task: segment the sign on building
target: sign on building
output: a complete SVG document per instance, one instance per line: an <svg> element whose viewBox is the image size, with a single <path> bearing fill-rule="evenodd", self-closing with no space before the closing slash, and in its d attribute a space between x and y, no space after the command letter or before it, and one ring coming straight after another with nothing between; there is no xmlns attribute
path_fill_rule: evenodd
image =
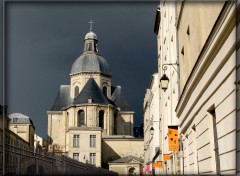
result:
<svg viewBox="0 0 240 176"><path fill-rule="evenodd" d="M162 166L162 161L157 161L151 165L153 166L151 167L156 168L161 168Z"/></svg>
<svg viewBox="0 0 240 176"><path fill-rule="evenodd" d="M178 136L178 126L168 126L168 143L169 151L179 151L179 147Z"/></svg>

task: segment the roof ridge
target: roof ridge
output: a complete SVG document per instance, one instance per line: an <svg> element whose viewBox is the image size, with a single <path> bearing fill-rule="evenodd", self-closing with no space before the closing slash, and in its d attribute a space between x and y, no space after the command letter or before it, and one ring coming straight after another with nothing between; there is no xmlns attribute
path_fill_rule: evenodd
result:
<svg viewBox="0 0 240 176"><path fill-rule="evenodd" d="M111 104L111 103L108 98L104 95L102 91L94 79L92 77L88 79L87 83L86 83L81 91L75 99L73 103L74 104L78 104L89 103L88 100L91 99L92 99L91 103L109 104Z"/></svg>
<svg viewBox="0 0 240 176"><path fill-rule="evenodd" d="M52 106L51 111L57 111L62 110L62 109L67 107L70 106L72 100L70 96L70 85L61 85L59 89L56 97Z"/></svg>
<svg viewBox="0 0 240 176"><path fill-rule="evenodd" d="M135 156L131 155L128 155L126 156L113 161L108 162L111 163L128 163L132 161L133 160L135 160L141 163L142 163L145 161L141 158L139 158Z"/></svg>

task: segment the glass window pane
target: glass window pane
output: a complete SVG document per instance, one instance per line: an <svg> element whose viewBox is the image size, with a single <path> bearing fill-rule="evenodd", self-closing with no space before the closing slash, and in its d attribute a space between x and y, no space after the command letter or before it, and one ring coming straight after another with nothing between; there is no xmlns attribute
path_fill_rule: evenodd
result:
<svg viewBox="0 0 240 176"><path fill-rule="evenodd" d="M80 161L79 160L79 153L73 153L73 159Z"/></svg>
<svg viewBox="0 0 240 176"><path fill-rule="evenodd" d="M96 165L96 153L90 153L90 164L95 165Z"/></svg>
<svg viewBox="0 0 240 176"><path fill-rule="evenodd" d="M85 114L83 110L79 110L81 111L78 111L78 125L80 128L81 125L85 125Z"/></svg>
<svg viewBox="0 0 240 176"><path fill-rule="evenodd" d="M96 135L90 135L90 147L96 147Z"/></svg>
<svg viewBox="0 0 240 176"><path fill-rule="evenodd" d="M80 145L80 136L78 135L74 135L73 138L73 147L79 147Z"/></svg>

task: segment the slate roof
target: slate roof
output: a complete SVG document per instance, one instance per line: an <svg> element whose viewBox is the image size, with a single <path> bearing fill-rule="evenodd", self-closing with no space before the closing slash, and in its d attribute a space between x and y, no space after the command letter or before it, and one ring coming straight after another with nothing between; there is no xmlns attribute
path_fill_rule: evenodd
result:
<svg viewBox="0 0 240 176"><path fill-rule="evenodd" d="M107 61L101 56L98 54L97 45L97 36L94 32L90 31L90 32L86 34L85 39L85 46L92 45L94 45L94 47L90 48L87 47L88 49L85 48L83 53L80 57L76 59L72 66L71 72L72 74L76 73L87 72L96 72L105 74L109 76L111 76L111 73L110 68Z"/></svg>
<svg viewBox="0 0 240 176"><path fill-rule="evenodd" d="M121 111L129 111L130 109L126 98L122 90L121 86L116 86L118 87L112 87L112 95L111 99L115 104L116 106L120 108Z"/></svg>
<svg viewBox="0 0 240 176"><path fill-rule="evenodd" d="M127 156L113 161L108 162L111 163L128 163L132 161L133 160L135 160L141 163L144 163L144 160L140 158L130 155Z"/></svg>
<svg viewBox="0 0 240 176"><path fill-rule="evenodd" d="M10 118L10 122L8 123L13 124L32 124L33 126L33 123L31 119L29 119L31 118L23 114L19 113L11 113L13 114L9 114L8 117Z"/></svg>
<svg viewBox="0 0 240 176"><path fill-rule="evenodd" d="M93 78L89 78L89 79L78 96L75 99L73 103L74 104L79 104L88 103L88 99L92 99L92 103L107 104L111 104L111 100L110 102L105 96L102 91Z"/></svg>
<svg viewBox="0 0 240 176"><path fill-rule="evenodd" d="M101 56L95 53L84 53L77 59L75 61L72 66L71 73L74 74L72 73L90 72L97 72L105 74L111 76L111 73L110 68L106 60Z"/></svg>
<svg viewBox="0 0 240 176"><path fill-rule="evenodd" d="M92 103L105 104L111 104L118 108L122 111L129 111L130 109L128 105L127 101L120 86L114 87L111 88L111 98L105 96L102 91L93 78L90 78L84 87L76 98L72 99L70 96L70 85L61 86L59 91L56 97L53 105L50 111L61 111L69 107L73 106L77 104L83 104L88 103L88 99L92 99ZM95 72L107 75L111 77L111 73L110 68L107 61L103 57L99 55L97 50L93 50L89 48L87 48L91 50L84 50L80 57L76 59L72 66L71 70L71 74L79 73L84 72L89 72L87 73ZM89 42L95 45L97 42L97 35L91 31L85 35L85 47L88 46L86 42Z"/></svg>
<svg viewBox="0 0 240 176"><path fill-rule="evenodd" d="M92 99L92 103L107 104L111 104L115 106L121 110L122 111L130 111L127 101L121 87L119 86L116 87L112 86L111 89L112 94L111 99L109 99L104 95L102 91L93 78L89 78L89 79L78 96L74 99L73 100L70 96L70 86L68 85L61 85L52 107L50 110L53 111L61 111L68 107L78 104L84 104L88 103L88 99Z"/></svg>
<svg viewBox="0 0 240 176"><path fill-rule="evenodd" d="M51 111L60 111L67 107L71 106L72 98L71 100L70 93L70 86L68 85L62 85L61 84L60 89L56 97L53 105L51 109Z"/></svg>

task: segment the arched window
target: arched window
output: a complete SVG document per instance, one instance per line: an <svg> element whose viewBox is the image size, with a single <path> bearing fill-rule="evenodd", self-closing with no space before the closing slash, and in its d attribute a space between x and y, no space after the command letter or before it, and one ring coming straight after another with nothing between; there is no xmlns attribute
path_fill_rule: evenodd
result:
<svg viewBox="0 0 240 176"><path fill-rule="evenodd" d="M85 114L83 110L79 110L78 113L78 127L80 127L80 126L85 124Z"/></svg>
<svg viewBox="0 0 240 176"><path fill-rule="evenodd" d="M103 93L107 98L107 87L104 86L103 89Z"/></svg>
<svg viewBox="0 0 240 176"><path fill-rule="evenodd" d="M136 175L135 170L135 168L131 167L128 171L128 175Z"/></svg>
<svg viewBox="0 0 240 176"><path fill-rule="evenodd" d="M97 46L95 42L94 45L94 51L97 52Z"/></svg>
<svg viewBox="0 0 240 176"><path fill-rule="evenodd" d="M88 46L88 51L92 51L92 43L89 43Z"/></svg>
<svg viewBox="0 0 240 176"><path fill-rule="evenodd" d="M79 87L77 85L74 90L74 98L76 98L78 96L79 92Z"/></svg>
<svg viewBox="0 0 240 176"><path fill-rule="evenodd" d="M104 112L105 111L101 110L99 112L99 128L100 126L103 130L104 128Z"/></svg>
<svg viewBox="0 0 240 176"><path fill-rule="evenodd" d="M66 127L68 128L69 124L69 113L67 112Z"/></svg>
<svg viewBox="0 0 240 176"><path fill-rule="evenodd" d="M86 42L85 45L85 51L93 51L93 43L91 42Z"/></svg>

